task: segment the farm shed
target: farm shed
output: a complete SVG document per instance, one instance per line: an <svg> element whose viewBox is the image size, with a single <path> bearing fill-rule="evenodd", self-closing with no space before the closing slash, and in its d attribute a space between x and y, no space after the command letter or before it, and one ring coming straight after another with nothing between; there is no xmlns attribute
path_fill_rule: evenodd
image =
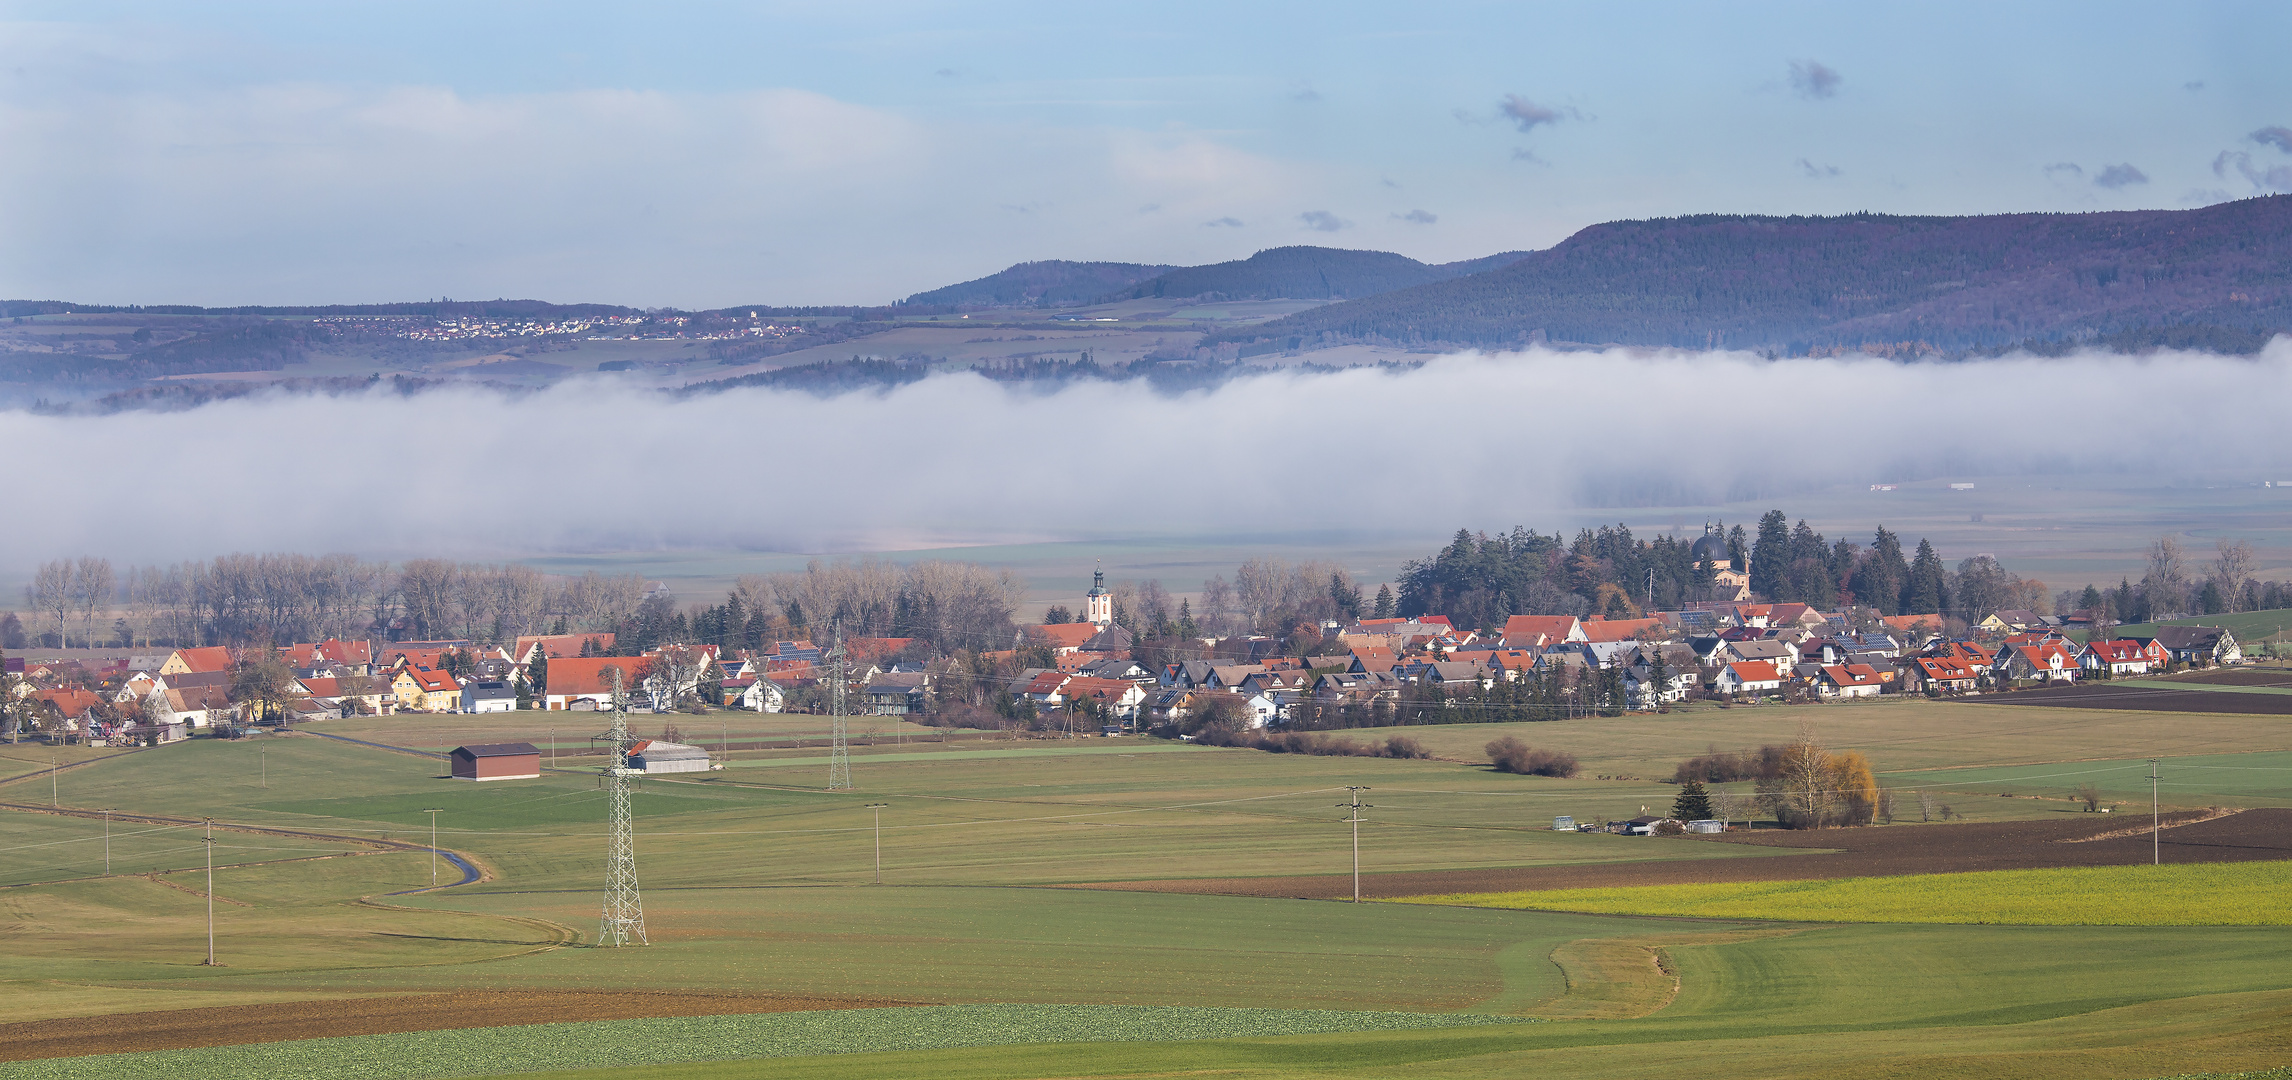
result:
<svg viewBox="0 0 2292 1080"><path fill-rule="evenodd" d="M659 740L645 740L632 745L628 754L630 766L648 773L662 773L708 771L711 765L708 753L702 747Z"/></svg>
<svg viewBox="0 0 2292 1080"><path fill-rule="evenodd" d="M518 742L502 744L482 744L457 747L450 754L453 777L480 781L510 779L537 778L540 774L540 751L530 743Z"/></svg>

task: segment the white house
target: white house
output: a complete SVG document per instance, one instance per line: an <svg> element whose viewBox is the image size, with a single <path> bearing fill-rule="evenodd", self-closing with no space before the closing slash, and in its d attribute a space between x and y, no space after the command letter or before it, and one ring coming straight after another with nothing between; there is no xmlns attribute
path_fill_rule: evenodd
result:
<svg viewBox="0 0 2292 1080"><path fill-rule="evenodd" d="M1714 678L1713 689L1722 694L1746 694L1780 691L1782 683L1781 666L1772 661L1761 660L1757 661L1741 661L1724 664Z"/></svg>

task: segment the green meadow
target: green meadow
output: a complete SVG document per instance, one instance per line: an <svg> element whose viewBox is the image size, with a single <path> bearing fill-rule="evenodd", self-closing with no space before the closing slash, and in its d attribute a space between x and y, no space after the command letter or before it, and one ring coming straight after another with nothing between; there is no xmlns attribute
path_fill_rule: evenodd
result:
<svg viewBox="0 0 2292 1080"><path fill-rule="evenodd" d="M1133 740L935 740L896 730L853 751L854 792L826 792L823 752L798 745L818 718L728 718L729 769L646 780L633 797L649 946L595 949L606 797L580 757L589 731L559 734L563 771L482 786L445 778L443 761L310 736L186 744L105 756L53 778L60 805L313 831L336 840L218 831L214 967L206 967L205 855L192 828L113 823L113 875L103 875L101 818L0 813L0 979L16 1020L453 990L681 990L841 997L964 1009L960 1023L920 1024L913 1008L493 1029L460 1040L436 1033L0 1065L0 1076L312 1075L444 1076L596 1066L577 1075L634 1077L1231 1075L1238 1076L1640 1076L1688 1068L1716 1077L1923 1075L2136 1078L2275 1067L2292 1036L2292 940L2264 910L2283 882L2237 879L2257 867L2166 867L2196 878L1885 879L1796 894L1697 899L1687 908L1577 912L1070 889L1068 883L1348 873L1347 785L1366 785L1365 872L1763 856L1765 848L1550 832L1553 815L1621 816L1670 803L1669 764L1704 749L1787 738L1811 712L1832 745L1862 749L1901 783L1938 775L1975 790L1981 769L2067 772L2122 765L2146 739L2213 744L2172 803L2265 802L2287 744L2264 718L2215 727L2210 719L1922 703L1847 708L1696 710L1658 717L1404 729L1442 754L1435 760L1304 757ZM546 730L563 716L512 714L505 718L386 718L323 728L395 745L434 747ZM1504 732L1582 755L1587 770L1573 780L1497 775L1478 762L1478 746ZM433 892L427 855L361 848L357 839L426 842L434 808L440 845L470 857L487 879ZM1953 901L1951 887L1987 897L1988 925L1882 924L1856 918ZM50 781L19 748L0 801L45 804ZM2172 898L2198 898L2253 925L2167 925ZM2141 926L2049 925L2063 908L2147 911ZM2017 814L2067 812L2053 799L1990 800ZM713 716L687 724L686 738L709 745ZM875 885L876 818L881 808L882 885Z"/></svg>
<svg viewBox="0 0 2292 1080"><path fill-rule="evenodd" d="M2058 868L1775 882L1711 883L1412 897L1396 902L1493 908L1742 919L1835 922L2127 926L2292 926L2292 910L2283 900L2292 883L2292 861L2244 863Z"/></svg>

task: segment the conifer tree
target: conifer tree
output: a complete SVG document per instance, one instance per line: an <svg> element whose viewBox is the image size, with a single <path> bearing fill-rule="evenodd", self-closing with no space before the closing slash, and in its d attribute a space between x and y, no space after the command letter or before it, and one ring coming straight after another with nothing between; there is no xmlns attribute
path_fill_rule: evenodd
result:
<svg viewBox="0 0 2292 1080"><path fill-rule="evenodd" d="M1712 820L1715 815L1707 789L1700 779L1690 779L1683 785L1671 811L1671 817L1680 821Z"/></svg>

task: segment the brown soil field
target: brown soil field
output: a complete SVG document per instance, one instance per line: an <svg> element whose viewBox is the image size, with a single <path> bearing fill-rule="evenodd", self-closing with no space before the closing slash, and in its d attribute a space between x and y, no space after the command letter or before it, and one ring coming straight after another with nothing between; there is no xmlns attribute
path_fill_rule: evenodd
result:
<svg viewBox="0 0 2292 1080"><path fill-rule="evenodd" d="M1992 704L2162 712L2268 715L2292 715L2292 695L2257 694L2145 687L2137 683L2100 682L2051 688L1981 696L1981 703ZM2277 685L2272 683L2240 683L2236 685Z"/></svg>
<svg viewBox="0 0 2292 1080"><path fill-rule="evenodd" d="M1692 838L1696 841L1807 850L1803 853L1739 859L1705 859L1437 871L1361 875L1361 895L1378 898L1442 894L1717 882L1801 880L2013 869L2137 864L2151 860L2151 839L2147 834L2087 839L2136 825L2123 816L2066 815L2060 820L1876 827L1801 832L1764 830ZM2166 862L2193 863L2292 859L2292 809L2257 809L2206 820L2200 811L2167 815L2157 854ZM1347 874L1304 877L1203 879L1076 884L1074 888L1327 899L1350 898L1353 880ZM1639 838L1600 835L1583 837L1589 843L1634 843Z"/></svg>
<svg viewBox="0 0 2292 1080"><path fill-rule="evenodd" d="M296 1002L217 1009L173 1010L0 1024L0 1061L249 1044L315 1038L597 1020L787 1012L919 1004L915 1002L793 996L612 992L506 991L449 993Z"/></svg>
<svg viewBox="0 0 2292 1080"><path fill-rule="evenodd" d="M2292 688L2292 671L2277 669L2232 669L2197 672L2188 672L2167 676L2174 681L2241 686Z"/></svg>

